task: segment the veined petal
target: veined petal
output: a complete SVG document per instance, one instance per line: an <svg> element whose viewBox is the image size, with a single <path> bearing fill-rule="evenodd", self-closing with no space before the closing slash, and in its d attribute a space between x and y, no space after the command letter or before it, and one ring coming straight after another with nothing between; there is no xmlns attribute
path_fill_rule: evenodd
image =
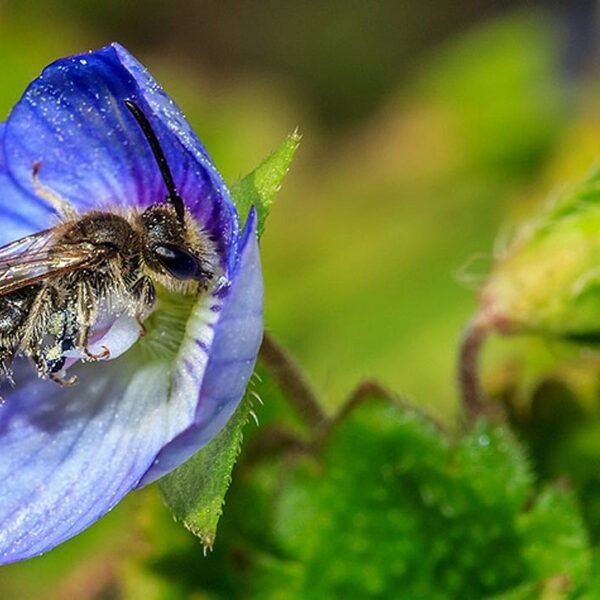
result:
<svg viewBox="0 0 600 600"><path fill-rule="evenodd" d="M77 364L70 372L78 375L81 383L68 389L33 377L29 366L17 364L16 375L17 387L4 393L4 401L0 409L0 563L12 562L42 553L81 531L107 512L131 489L154 480L179 464L213 437L224 425L239 403L251 374L262 333L263 289L256 235L256 218L252 212L241 241L241 252L230 289L200 299L187 319L183 341L167 361L160 353L155 356L140 344L115 360L92 364Z"/></svg>
<svg viewBox="0 0 600 600"><path fill-rule="evenodd" d="M144 68L121 46L115 44L94 52L62 59L47 67L39 78L34 80L13 110L6 124L4 139L5 169L8 175L25 193L19 211L38 210L42 202L33 195L32 171L34 163L41 162L40 182L70 202L80 211L118 207L142 208L165 199L166 189L146 140L124 104L125 99L132 99L140 106L155 130L172 171L175 183L188 208L217 243L227 272L235 265L239 227L236 213L224 183L182 113ZM0 197L0 213L10 207Z"/></svg>
<svg viewBox="0 0 600 600"><path fill-rule="evenodd" d="M28 365L23 366L28 379L22 380L19 368L16 375L17 389L7 393L0 411L0 561L5 563L23 559L42 553L84 529L113 507L137 482L157 452L168 439L168 430L158 425L165 413L168 377L165 366L159 362L148 362L132 372L126 361L118 359L106 363L73 367L81 382L76 386L64 389L33 376Z"/></svg>
<svg viewBox="0 0 600 600"><path fill-rule="evenodd" d="M202 143L177 105L164 91L144 66L119 44L113 43L111 47L115 50L122 64L133 76L152 113L156 115L172 135L201 166L204 172L196 175L196 179L208 178L210 182L209 195L207 199L196 191L196 181L188 181L187 188L181 187L186 204L199 221L209 229L217 232L219 238L227 241L230 250L228 266L230 270L238 259L233 246L239 235L238 215L224 181ZM166 147L165 152L169 163L174 171L174 178L177 185L181 185L190 174L182 163L179 147Z"/></svg>

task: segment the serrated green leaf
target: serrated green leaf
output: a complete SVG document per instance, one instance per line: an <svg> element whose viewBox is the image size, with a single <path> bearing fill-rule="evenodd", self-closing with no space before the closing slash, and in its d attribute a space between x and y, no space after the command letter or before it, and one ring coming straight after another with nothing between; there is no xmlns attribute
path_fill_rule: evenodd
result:
<svg viewBox="0 0 600 600"><path fill-rule="evenodd" d="M258 218L258 233L260 237L264 230L264 225L274 199L275 194L280 190L283 180L289 169L292 161L300 143L301 136L297 131L293 131L284 141L275 152L268 157L253 171L234 184L231 189L232 197L240 215L242 222L244 222L252 206L256 207Z"/></svg>
<svg viewBox="0 0 600 600"><path fill-rule="evenodd" d="M205 548L211 548L215 539L218 521L221 515L225 496L231 480L231 474L240 450L242 439L242 430L251 411L251 401L246 397L222 431L207 445L186 462L168 475L160 480L159 485L163 498L177 520L183 523L186 528L200 538Z"/></svg>

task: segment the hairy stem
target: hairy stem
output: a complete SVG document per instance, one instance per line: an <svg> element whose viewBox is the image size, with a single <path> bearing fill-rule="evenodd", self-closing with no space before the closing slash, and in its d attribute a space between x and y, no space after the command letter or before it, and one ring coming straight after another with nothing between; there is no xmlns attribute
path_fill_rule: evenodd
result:
<svg viewBox="0 0 600 600"><path fill-rule="evenodd" d="M324 422L328 420L327 414L323 411L317 395L310 384L299 366L289 352L282 347L269 333L265 332L259 356L263 364L274 378L282 391L288 399L298 414L308 425L312 429L319 427Z"/></svg>
<svg viewBox="0 0 600 600"><path fill-rule="evenodd" d="M485 412L485 408L479 373L479 359L482 345L488 333L488 327L479 317L475 317L467 326L464 331L459 353L458 376L463 412L468 426L473 423Z"/></svg>
<svg viewBox="0 0 600 600"><path fill-rule="evenodd" d="M340 411L337 418L342 419L346 417L351 411L365 401L371 398L379 398L391 401L397 401L396 396L376 380L366 379L358 384L349 397L345 404Z"/></svg>
<svg viewBox="0 0 600 600"><path fill-rule="evenodd" d="M367 379L359 383L338 412L335 417L324 423L316 433L314 445L318 447L323 444L331 433L341 423L345 420L352 411L362 404L371 400L376 399L384 400L394 404L404 411L412 413L417 415L431 424L440 432L445 432L443 425L426 412L417 407L391 391L376 380L372 379Z"/></svg>

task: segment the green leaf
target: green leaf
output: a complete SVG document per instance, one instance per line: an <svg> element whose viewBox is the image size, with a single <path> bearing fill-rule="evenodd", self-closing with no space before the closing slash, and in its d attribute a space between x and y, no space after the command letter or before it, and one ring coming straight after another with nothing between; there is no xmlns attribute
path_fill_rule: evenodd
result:
<svg viewBox="0 0 600 600"><path fill-rule="evenodd" d="M276 193L280 190L283 180L289 169L292 161L300 143L301 135L296 130L286 138L279 148L268 157L253 171L234 184L231 189L231 193L241 218L242 222L244 222L252 206L256 207L258 218L258 233L260 237L264 230L265 221L268 215Z"/></svg>
<svg viewBox="0 0 600 600"><path fill-rule="evenodd" d="M242 431L251 411L251 400L247 397L242 402L223 430L207 445L186 462L168 475L160 480L159 485L164 499L176 519L201 540L205 548L212 548L215 539L217 526L221 514L225 495L230 484L232 471L240 451L242 439Z"/></svg>
<svg viewBox="0 0 600 600"><path fill-rule="evenodd" d="M495 425L481 419L471 431L466 434L457 445L455 453L456 466L467 484L477 496L477 500L491 510L508 511L512 516L521 509L531 491L534 479L522 449L508 428Z"/></svg>

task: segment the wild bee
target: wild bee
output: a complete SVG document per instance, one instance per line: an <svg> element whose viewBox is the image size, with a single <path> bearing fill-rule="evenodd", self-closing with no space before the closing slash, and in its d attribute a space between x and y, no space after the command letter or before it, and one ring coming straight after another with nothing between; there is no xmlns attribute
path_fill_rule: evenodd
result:
<svg viewBox="0 0 600 600"><path fill-rule="evenodd" d="M108 359L109 351L105 346L99 355L89 351L90 337L102 319L112 315L128 314L137 319L143 333L143 322L156 303L156 285L160 284L169 290L182 293L194 293L208 288L218 275L218 263L214 244L186 209L177 189L160 143L147 118L136 103L126 99L125 104L139 125L153 153L167 190L166 202L155 203L144 210L122 213L94 210L81 215L65 200L39 183L40 163L32 166L35 193L51 204L60 217L59 225L0 247L0 376L10 379L12 363L16 355L23 354L33 361L39 377L51 379L60 384L74 384L77 378L66 379L64 368L68 351L77 350L88 360Z"/></svg>

